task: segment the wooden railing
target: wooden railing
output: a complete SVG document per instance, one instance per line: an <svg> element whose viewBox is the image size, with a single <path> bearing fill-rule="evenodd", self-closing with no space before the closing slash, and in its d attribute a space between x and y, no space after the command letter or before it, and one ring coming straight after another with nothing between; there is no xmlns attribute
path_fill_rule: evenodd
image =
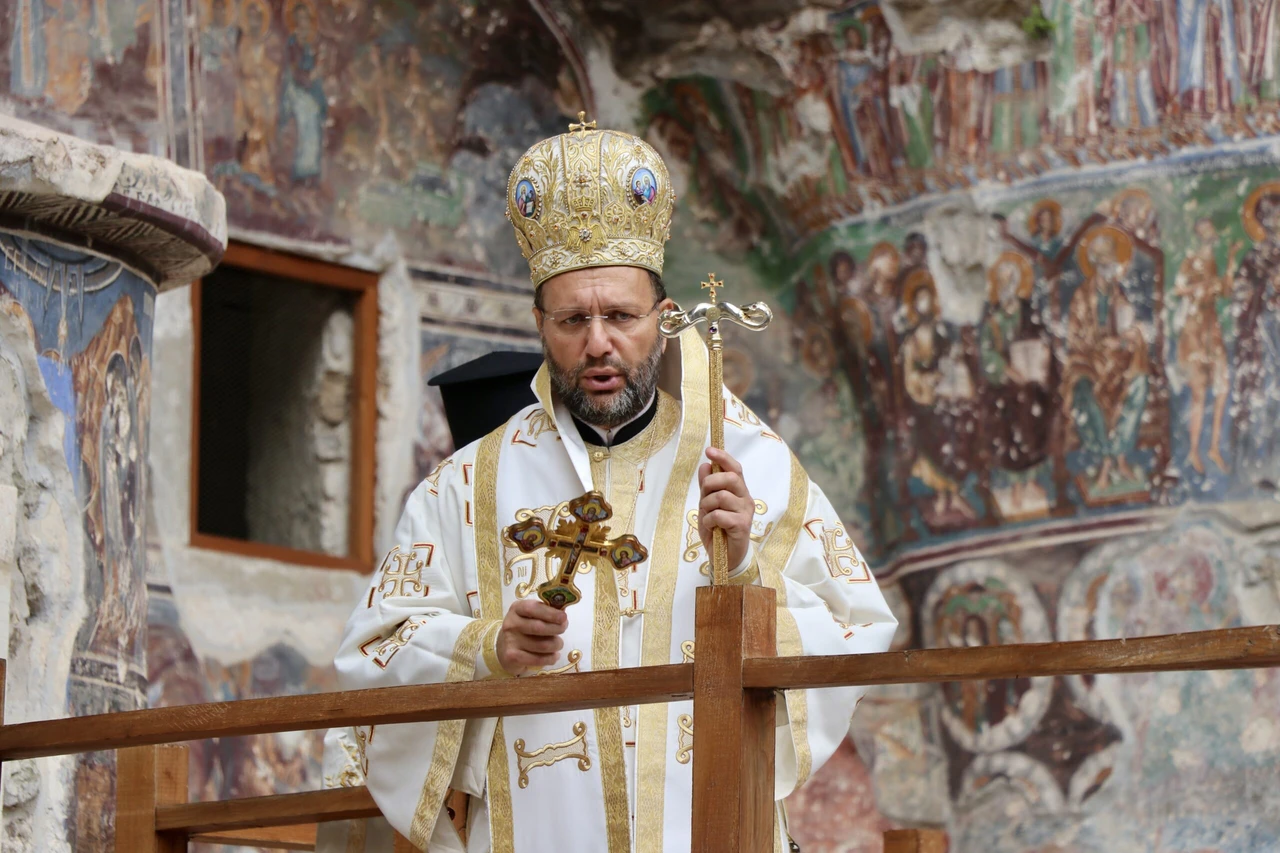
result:
<svg viewBox="0 0 1280 853"><path fill-rule="evenodd" d="M760 587L712 587L698 590L695 631L697 654L695 663L511 680L412 686L185 706L0 726L0 761L104 750L119 750L116 831L118 853L179 853L191 839L298 850L311 849L315 823L377 816L378 810L365 788L348 788L226 801L187 803L187 748L166 745L200 739L360 725L495 717L694 699L694 718L718 722L698 729L693 759L693 851L772 852L775 699L778 689L939 682L1085 674L1280 667L1280 626L1265 626L1131 639L894 652L886 654L774 658L774 592ZM946 841L938 833L901 831L886 835L886 853L943 853Z"/></svg>

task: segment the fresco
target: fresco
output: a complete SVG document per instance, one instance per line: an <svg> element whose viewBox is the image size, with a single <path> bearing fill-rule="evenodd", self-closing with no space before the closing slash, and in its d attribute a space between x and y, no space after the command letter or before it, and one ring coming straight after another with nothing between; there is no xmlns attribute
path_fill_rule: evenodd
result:
<svg viewBox="0 0 1280 853"><path fill-rule="evenodd" d="M952 850L1024 853L1241 853L1270 849L1280 808L1273 786L1280 731L1272 718L1280 681L1271 670L1019 680L878 688L861 705L850 734L858 754L842 752L788 803L793 835L807 853L880 851L876 834L892 826L940 826L949 830ZM907 600L921 603L904 613L904 645L948 647L1049 640L1109 639L1270 623L1280 616L1274 547L1215 518L1183 514L1159 531L1094 545L1044 549L1034 554L963 561L941 569L919 571L901 579ZM866 805L867 788L874 792L875 809Z"/></svg>
<svg viewBox="0 0 1280 853"><path fill-rule="evenodd" d="M166 72L162 57L167 39L162 26L164 0L115 0L109 3L92 0L10 0L0 18L0 88L13 115L80 137L134 151L164 154L169 127L163 97Z"/></svg>
<svg viewBox="0 0 1280 853"><path fill-rule="evenodd" d="M338 688L332 668L311 666L301 652L285 643L277 643L242 662L228 665L212 659L200 659L195 653L181 623L171 590L166 584L149 585L147 650L150 683L149 707L158 707L333 691ZM192 800L218 800L314 790L321 787L324 731L273 734L192 742L188 783ZM193 845L193 850L211 853L225 848L211 845Z"/></svg>
<svg viewBox="0 0 1280 853"><path fill-rule="evenodd" d="M510 228L499 229L492 217L502 218L506 171L519 152L542 136L558 131L579 100L554 39L529 4L507 0L472 3L352 3L339 0L200 0L198 61L204 168L227 198L230 222L240 227L309 240L372 245L389 230L401 237L412 258L518 276L519 254L506 251ZM501 260L486 256L490 246Z"/></svg>
<svg viewBox="0 0 1280 853"><path fill-rule="evenodd" d="M1249 145L1275 135L1280 126L1279 20L1270 4L1171 0L1043 0L1041 7L1055 28L1040 53L1009 67L978 70L966 46L941 54L907 54L899 50L879 4L861 0L829 13L826 30L794 37L780 59L787 81L774 94L723 79L689 78L667 82L649 95L653 131L697 167L696 203L713 208L736 228L756 238L778 232L792 238L815 234L838 222L925 197L992 183L1017 183L1055 172L1168 156L1213 145Z"/></svg>
<svg viewBox="0 0 1280 853"><path fill-rule="evenodd" d="M83 512L87 572L85 599L99 603L78 631L71 666L68 713L78 715L137 709L145 705L147 684L145 666L145 530L138 513L145 494L150 385L150 348L155 287L118 262L37 240L0 233L0 303L28 321L49 395L65 417L64 453ZM76 770L77 813L71 818L78 850L109 850L113 835L114 763L112 753L81 755Z"/></svg>
<svg viewBox="0 0 1280 853"><path fill-rule="evenodd" d="M748 392L752 406L762 411L804 411L808 394L826 399L828 448L844 444L843 433L856 422L866 444L855 469L826 473L821 441L796 446L845 517L858 519L865 546L884 566L947 543L1004 541L1015 530L1045 527L1103 534L1119 520L1192 502L1261 499L1273 494L1277 477L1272 426L1280 398L1270 326L1274 294L1263 270L1272 268L1280 217L1276 169L1228 168L1123 176L1104 189L1071 187L993 199L975 215L987 232L978 287L951 274L927 235L934 222L926 211L830 231L800 254L793 284L772 295L787 311L791 337L790 360L804 381ZM746 342L755 369L769 359L769 348Z"/></svg>

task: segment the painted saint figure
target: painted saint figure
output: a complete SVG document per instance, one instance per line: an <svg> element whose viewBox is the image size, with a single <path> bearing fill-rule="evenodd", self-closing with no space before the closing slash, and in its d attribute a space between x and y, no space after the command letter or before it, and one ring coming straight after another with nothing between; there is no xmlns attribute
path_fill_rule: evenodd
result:
<svg viewBox="0 0 1280 853"><path fill-rule="evenodd" d="M235 114L235 121L240 165L246 176L262 186L274 185L271 153L276 139L277 91L280 69L273 57L270 43L271 27L270 11L263 0L246 0L242 13L244 24L237 53L238 59L237 71L239 76Z"/></svg>
<svg viewBox="0 0 1280 853"><path fill-rule="evenodd" d="M1115 473L1129 486L1140 480L1129 459L1136 447L1148 393L1148 347L1142 331L1133 321L1133 309L1121 287L1130 267L1133 249L1132 240L1123 232L1111 226L1100 226L1088 231L1077 250L1077 260L1085 278L1071 298L1068 313L1067 342L1067 366L1064 378L1065 406L1088 461L1098 467L1089 491L1100 493L1109 490Z"/></svg>
<svg viewBox="0 0 1280 853"><path fill-rule="evenodd" d="M290 31L286 45L286 71L280 105L279 121L282 129L292 124L295 132L291 175L296 182L318 179L321 173L327 104L322 76L318 68L318 35L314 8L308 0L293 0L286 7L286 18Z"/></svg>
<svg viewBox="0 0 1280 853"><path fill-rule="evenodd" d="M908 326L901 345L902 379L906 397L904 408L912 425L913 447L910 474L936 495L929 511L924 514L931 527L961 525L976 518L976 513L961 494L969 468L970 450L977 432L956 427L972 407L973 383L967 365L957 352L949 330L939 315L936 286L928 270L920 269L905 282L903 300Z"/></svg>
<svg viewBox="0 0 1280 853"><path fill-rule="evenodd" d="M1011 480L1006 501L998 491L996 498L1006 518L1048 508L1045 496L1035 480L1035 470L1048 456L1049 419L1052 415L1050 380L1052 354L1047 333L1031 304L1034 275L1032 265L1022 254L1005 251L990 270L988 304L979 328L978 344L981 369L986 388L983 407L993 464Z"/></svg>
<svg viewBox="0 0 1280 853"><path fill-rule="evenodd" d="M1200 446L1208 394L1212 390L1214 397L1213 421L1208 456L1222 471L1227 467L1220 451L1223 420L1229 396L1227 358L1218 312L1218 299L1230 296L1241 242L1233 243L1228 251L1226 275L1220 275L1216 255L1218 234L1210 219L1202 218L1194 225L1199 245L1189 251L1179 268L1173 295L1184 301L1185 318L1177 346L1177 360L1190 390L1192 403L1189 418L1190 446L1186 460L1196 472L1203 474L1205 469L1200 453Z"/></svg>
<svg viewBox="0 0 1280 853"><path fill-rule="evenodd" d="M1229 112L1240 99L1241 77L1238 58L1240 47L1236 42L1235 4L1229 0L1178 0L1178 90L1182 108L1188 114L1207 117L1220 112Z"/></svg>
<svg viewBox="0 0 1280 853"><path fill-rule="evenodd" d="M1243 215L1245 230L1254 243L1243 259L1233 281L1235 293L1236 343L1233 358L1235 370L1231 396L1234 401L1231 446L1232 461L1237 472L1247 472L1252 480L1278 481L1274 463L1280 431L1280 181L1273 181L1256 188L1245 204Z"/></svg>

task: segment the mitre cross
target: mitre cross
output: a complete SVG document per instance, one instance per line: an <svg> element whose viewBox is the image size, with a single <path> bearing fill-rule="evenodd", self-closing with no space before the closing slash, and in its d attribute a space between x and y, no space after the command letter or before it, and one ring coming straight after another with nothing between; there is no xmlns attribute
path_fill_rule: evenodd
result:
<svg viewBox="0 0 1280 853"><path fill-rule="evenodd" d="M570 133L577 132L584 135L587 130L594 130L598 127L595 120L588 122L586 119L586 115L585 111L578 111L578 117L579 121L575 123L570 123L569 128Z"/></svg>
<svg viewBox="0 0 1280 853"><path fill-rule="evenodd" d="M717 300L717 290L725 288L726 283L710 273L707 281L702 282L702 289L707 290L712 302L699 304L687 311L676 309L664 311L661 316L659 328L662 335L672 339L685 330L703 322L707 322L708 334L707 338L710 387L710 426L712 447L724 449L723 342L720 323L728 321L754 331L763 330L772 321L772 312L762 301L740 307L734 304ZM714 584L727 583L729 573L727 546L723 529L715 528L713 532L713 546L711 556L712 579ZM713 465L713 472L719 472L719 465Z"/></svg>
<svg viewBox="0 0 1280 853"><path fill-rule="evenodd" d="M569 518L562 518L552 530L539 518L534 517L505 528L506 536L525 554L545 549L547 557L557 557L561 568L556 576L537 587L538 596L554 609L562 610L581 599L581 593L574 582L574 576L582 560L602 561L618 570L625 570L647 559L647 551L634 535L628 534L608 539L609 528L604 524L612 515L612 508L599 491L591 491L568 503Z"/></svg>

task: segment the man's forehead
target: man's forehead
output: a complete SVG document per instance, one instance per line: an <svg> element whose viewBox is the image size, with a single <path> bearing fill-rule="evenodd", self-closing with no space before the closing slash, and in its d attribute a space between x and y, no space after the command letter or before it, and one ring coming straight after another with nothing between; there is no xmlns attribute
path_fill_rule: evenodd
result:
<svg viewBox="0 0 1280 853"><path fill-rule="evenodd" d="M599 266L560 274L543 283L540 288L544 302L562 302L573 299L588 298L604 300L633 298L638 295L645 295L650 284L649 273L642 268L627 266Z"/></svg>

